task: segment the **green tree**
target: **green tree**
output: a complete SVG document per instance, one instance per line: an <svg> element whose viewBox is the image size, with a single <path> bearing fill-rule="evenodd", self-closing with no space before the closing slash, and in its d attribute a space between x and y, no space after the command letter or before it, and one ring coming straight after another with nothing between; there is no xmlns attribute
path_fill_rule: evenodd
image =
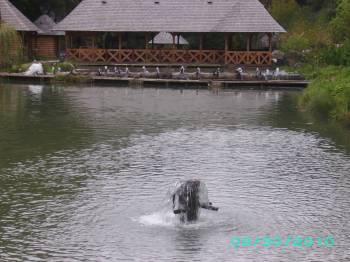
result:
<svg viewBox="0 0 350 262"><path fill-rule="evenodd" d="M57 22L62 19L77 5L82 1L80 0L63 0L65 1L59 0L10 0L13 4L27 16L32 21L36 19L43 14L47 14L54 18Z"/></svg>
<svg viewBox="0 0 350 262"><path fill-rule="evenodd" d="M332 33L335 41L342 42L343 42L347 39L350 38L350 0L340 0L336 13L336 17L332 20L331 24L332 28Z"/></svg>
<svg viewBox="0 0 350 262"><path fill-rule="evenodd" d="M22 49L21 47L22 43L21 39L16 30L5 24L0 22L0 66L6 66L16 62L20 59L22 55L21 51Z"/></svg>
<svg viewBox="0 0 350 262"><path fill-rule="evenodd" d="M285 1L277 0L272 0L271 3L269 10L271 14L281 25L287 29L289 29L292 25L297 19L298 14L300 11L300 7L295 0L283 0Z"/></svg>

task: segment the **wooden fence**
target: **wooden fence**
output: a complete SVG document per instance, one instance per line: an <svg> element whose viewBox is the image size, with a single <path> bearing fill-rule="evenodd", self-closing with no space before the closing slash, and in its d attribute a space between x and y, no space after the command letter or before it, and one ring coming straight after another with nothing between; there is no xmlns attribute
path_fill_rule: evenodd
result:
<svg viewBox="0 0 350 262"><path fill-rule="evenodd" d="M79 62L100 63L152 63L197 64L235 64L258 65L270 65L272 61L272 53L268 51L235 51L213 50L185 50L171 49L167 50L149 49L102 49L80 48L78 49L67 49L67 56L71 59Z"/></svg>

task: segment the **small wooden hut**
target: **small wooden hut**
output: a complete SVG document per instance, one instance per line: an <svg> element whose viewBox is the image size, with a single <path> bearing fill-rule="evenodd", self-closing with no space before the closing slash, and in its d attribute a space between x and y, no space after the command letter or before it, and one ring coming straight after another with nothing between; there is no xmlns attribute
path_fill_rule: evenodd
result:
<svg viewBox="0 0 350 262"><path fill-rule="evenodd" d="M71 59L82 62L101 63L156 63L179 64L241 64L264 65L272 64L272 50L271 39L274 33L281 33L286 32L271 16L258 0L127 0L84 0L54 29L66 31L66 53ZM170 32L172 36L172 48L153 49L149 43L151 36L161 32ZM178 48L176 36L184 33L192 39L196 38L197 45L191 44L191 48L186 50ZM269 48L259 49L256 44L257 35L266 34L269 40ZM208 48L207 42L209 38L214 39L216 44L214 48Z"/></svg>
<svg viewBox="0 0 350 262"><path fill-rule="evenodd" d="M22 44L24 48L24 54L34 58L35 54L34 52L35 48L35 40L37 32L40 31L30 20L26 17L11 3L7 0L0 0L0 22L5 23L15 29L20 35L22 40ZM20 46L19 43L13 43L13 48L17 48Z"/></svg>
<svg viewBox="0 0 350 262"><path fill-rule="evenodd" d="M38 58L47 59L54 59L58 57L63 48L64 40L64 31L54 31L53 29L56 25L53 19L47 15L42 15L33 23L41 30L38 33L36 40L36 54Z"/></svg>
<svg viewBox="0 0 350 262"><path fill-rule="evenodd" d="M175 47L173 45L173 37L171 33L167 32L161 32L159 33L153 37L151 41L149 41L149 44L151 44L151 48L162 49L171 48ZM183 48L189 45L189 42L182 36L178 34L178 35L175 36L175 42L177 47L179 48L179 47Z"/></svg>

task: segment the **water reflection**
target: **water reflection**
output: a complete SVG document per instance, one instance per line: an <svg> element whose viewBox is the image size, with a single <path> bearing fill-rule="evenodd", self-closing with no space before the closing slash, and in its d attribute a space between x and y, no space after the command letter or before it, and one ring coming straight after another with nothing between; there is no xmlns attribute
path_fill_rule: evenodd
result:
<svg viewBox="0 0 350 262"><path fill-rule="evenodd" d="M306 112L301 112L297 107L299 92L290 92L290 93L282 95L281 99L277 101L276 107L269 111L272 113L266 115L261 119L263 124L268 124L275 127L287 128L293 130L305 132L310 132L318 136L326 138L331 143L336 143L337 148L347 150L345 151L350 152L350 133L349 129L335 122L310 115Z"/></svg>
<svg viewBox="0 0 350 262"><path fill-rule="evenodd" d="M53 152L62 148L75 147L84 142L89 136L89 131L88 122L83 119L70 98L66 96L63 88L36 86L10 86L0 87L0 138L0 166L16 161L26 160L38 155Z"/></svg>
<svg viewBox="0 0 350 262"><path fill-rule="evenodd" d="M31 97L38 99L40 99L43 91L44 86L40 85L30 85L28 86L28 90L29 92Z"/></svg>
<svg viewBox="0 0 350 262"><path fill-rule="evenodd" d="M0 191L0 253L3 260L48 261L157 261L335 261L348 260L350 204L349 156L331 140L331 132L316 131L315 124L310 126L302 115L295 113L294 92L225 91L214 94L205 90L137 89L121 88L81 88L43 87L39 99L33 99L33 92L26 86L0 86L0 93ZM219 214L203 210L198 223L184 226L176 223L170 210L164 210L164 197L169 189L177 180L197 178L206 182L211 200L220 207ZM279 235L285 238L288 234L317 236L334 235L337 244L333 249L317 248L310 250L304 249L232 250L228 244L233 235L245 236Z"/></svg>

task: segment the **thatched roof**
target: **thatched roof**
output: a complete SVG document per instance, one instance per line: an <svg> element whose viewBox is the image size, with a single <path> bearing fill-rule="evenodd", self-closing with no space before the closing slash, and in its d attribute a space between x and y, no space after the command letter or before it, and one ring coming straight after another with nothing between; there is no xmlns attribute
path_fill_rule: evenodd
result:
<svg viewBox="0 0 350 262"><path fill-rule="evenodd" d="M1 20L12 27L18 31L32 31L34 32L41 31L26 17L12 4L7 0L0 0L0 14Z"/></svg>
<svg viewBox="0 0 350 262"><path fill-rule="evenodd" d="M66 34L62 31L56 31L52 30L56 25L56 24L52 18L47 15L43 15L41 16L33 23L42 31L38 33L41 35L55 35L57 36Z"/></svg>
<svg viewBox="0 0 350 262"><path fill-rule="evenodd" d="M84 0L54 29L68 31L100 31L123 32L230 32L285 32L285 30L274 20L261 3L257 0Z"/></svg>
<svg viewBox="0 0 350 262"><path fill-rule="evenodd" d="M173 37L170 33L166 32L159 32L153 39L153 43L156 44L162 44L166 45L173 44ZM176 35L175 38L175 44L179 43L181 45L187 45L189 44L187 40L185 38L180 35ZM148 42L152 44L152 40Z"/></svg>

